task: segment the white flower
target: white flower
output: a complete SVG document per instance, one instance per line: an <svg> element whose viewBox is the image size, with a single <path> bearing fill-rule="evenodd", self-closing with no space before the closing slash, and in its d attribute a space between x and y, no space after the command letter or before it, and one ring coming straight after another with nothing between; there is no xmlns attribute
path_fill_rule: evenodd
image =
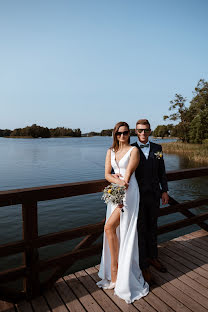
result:
<svg viewBox="0 0 208 312"><path fill-rule="evenodd" d="M104 188L102 197L100 198L104 200L106 204L110 202L114 204L121 204L123 203L123 199L125 194L125 186L120 186L116 184L112 183L111 184Z"/></svg>
<svg viewBox="0 0 208 312"><path fill-rule="evenodd" d="M163 155L162 151L159 151L153 154L155 155L157 159L161 159L163 156Z"/></svg>

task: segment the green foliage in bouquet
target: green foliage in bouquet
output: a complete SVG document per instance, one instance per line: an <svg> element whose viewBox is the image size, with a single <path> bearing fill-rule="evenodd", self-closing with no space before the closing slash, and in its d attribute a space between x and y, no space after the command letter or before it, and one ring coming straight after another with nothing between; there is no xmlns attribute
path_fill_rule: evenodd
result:
<svg viewBox="0 0 208 312"><path fill-rule="evenodd" d="M116 184L112 183L106 187L105 188L103 192L103 194L101 198L105 201L106 204L110 202L114 204L121 204L123 203L123 199L125 194L125 186L120 186Z"/></svg>

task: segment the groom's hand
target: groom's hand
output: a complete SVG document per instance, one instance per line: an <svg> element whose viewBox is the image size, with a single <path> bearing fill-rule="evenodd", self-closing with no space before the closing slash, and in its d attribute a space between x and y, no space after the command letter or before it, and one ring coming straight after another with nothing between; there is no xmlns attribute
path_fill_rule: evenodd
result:
<svg viewBox="0 0 208 312"><path fill-rule="evenodd" d="M168 194L166 193L168 192L163 192L162 195L162 204L164 205L168 204L169 198Z"/></svg>
<svg viewBox="0 0 208 312"><path fill-rule="evenodd" d="M111 175L115 178L118 178L118 180L121 176L122 178L122 175L118 173L117 174L113 174Z"/></svg>

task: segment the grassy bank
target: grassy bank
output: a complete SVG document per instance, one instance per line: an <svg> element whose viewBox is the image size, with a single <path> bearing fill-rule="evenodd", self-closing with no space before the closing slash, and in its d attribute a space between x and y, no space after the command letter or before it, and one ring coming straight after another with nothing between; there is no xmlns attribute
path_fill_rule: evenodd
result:
<svg viewBox="0 0 208 312"><path fill-rule="evenodd" d="M164 143L162 144L163 152L165 153L176 154L180 154L194 161L199 162L205 165L208 165L208 144L193 144L178 142L172 142L168 143Z"/></svg>

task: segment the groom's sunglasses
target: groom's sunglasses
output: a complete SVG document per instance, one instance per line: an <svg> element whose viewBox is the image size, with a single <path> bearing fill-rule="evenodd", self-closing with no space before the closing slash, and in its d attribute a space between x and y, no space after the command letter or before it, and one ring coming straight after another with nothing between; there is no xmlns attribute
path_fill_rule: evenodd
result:
<svg viewBox="0 0 208 312"><path fill-rule="evenodd" d="M127 136L129 133L129 131L125 131L123 132L116 132L116 136L121 136L123 134L125 136Z"/></svg>
<svg viewBox="0 0 208 312"><path fill-rule="evenodd" d="M147 133L151 131L150 129L137 129L135 130L139 133L142 133L144 130L144 133Z"/></svg>

